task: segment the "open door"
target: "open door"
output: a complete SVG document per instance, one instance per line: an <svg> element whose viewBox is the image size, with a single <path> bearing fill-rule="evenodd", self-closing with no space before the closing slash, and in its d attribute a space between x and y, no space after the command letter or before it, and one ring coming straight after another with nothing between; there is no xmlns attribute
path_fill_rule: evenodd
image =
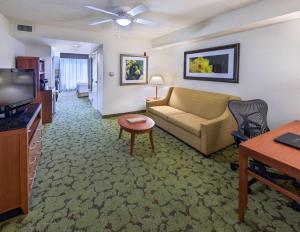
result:
<svg viewBox="0 0 300 232"><path fill-rule="evenodd" d="M97 48L94 52L90 54L89 71L89 88L90 92L89 94L89 98L92 103L92 106L101 113L103 113L103 90L104 86L103 67L103 45L101 45L97 47Z"/></svg>
<svg viewBox="0 0 300 232"><path fill-rule="evenodd" d="M91 59L92 57L91 74L92 74L91 87L92 91L91 92L91 97L92 105L95 109L99 110L98 97L98 69L97 65L98 61L97 57L97 53L96 52L92 54Z"/></svg>

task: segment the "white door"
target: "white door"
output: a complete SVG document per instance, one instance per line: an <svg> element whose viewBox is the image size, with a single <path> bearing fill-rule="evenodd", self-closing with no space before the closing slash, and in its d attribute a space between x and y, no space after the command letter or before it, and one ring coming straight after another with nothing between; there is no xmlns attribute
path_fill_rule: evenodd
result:
<svg viewBox="0 0 300 232"><path fill-rule="evenodd" d="M97 50L97 59L98 65L97 63L98 69L98 104L98 110L102 115L103 111L103 95L104 81L103 64L103 45L100 45Z"/></svg>
<svg viewBox="0 0 300 232"><path fill-rule="evenodd" d="M92 56L92 105L95 109L99 110L98 107L98 74L97 59L97 55L95 52Z"/></svg>

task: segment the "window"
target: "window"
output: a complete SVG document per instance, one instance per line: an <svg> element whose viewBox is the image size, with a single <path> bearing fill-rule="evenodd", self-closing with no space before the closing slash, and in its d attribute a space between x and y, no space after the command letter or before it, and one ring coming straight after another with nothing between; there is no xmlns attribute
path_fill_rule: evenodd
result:
<svg viewBox="0 0 300 232"><path fill-rule="evenodd" d="M88 83L88 60L86 59L81 59L65 58L61 58L60 61L60 90L64 91L68 90L72 90L76 89L77 82L78 83Z"/></svg>

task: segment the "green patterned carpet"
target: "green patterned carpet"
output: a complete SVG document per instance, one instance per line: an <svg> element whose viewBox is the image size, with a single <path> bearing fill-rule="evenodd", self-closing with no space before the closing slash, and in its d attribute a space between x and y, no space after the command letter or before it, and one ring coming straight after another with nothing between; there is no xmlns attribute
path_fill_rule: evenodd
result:
<svg viewBox="0 0 300 232"><path fill-rule="evenodd" d="M230 170L229 163L237 157L237 150L232 147L217 153L208 158L204 157L196 151L160 129L155 128L154 137L156 148L155 155L151 151L147 135L141 135L137 137L136 157L132 158L129 154L129 136L125 131L121 140L117 140L119 129L116 118L102 119L100 115L94 110L86 99L78 99L73 92L60 94L54 122L45 127L43 142L43 155L40 161L36 179L33 188L29 215L15 218L0 224L0 231L48 231L53 232L76 231L126 231L130 232L141 231L277 231L285 232L292 231L300 231L300 214L294 211L287 206L290 200L260 184L256 185L254 192L249 198L249 208L246 215L246 223L237 223L237 211L238 193L237 188L238 178L236 173Z"/></svg>

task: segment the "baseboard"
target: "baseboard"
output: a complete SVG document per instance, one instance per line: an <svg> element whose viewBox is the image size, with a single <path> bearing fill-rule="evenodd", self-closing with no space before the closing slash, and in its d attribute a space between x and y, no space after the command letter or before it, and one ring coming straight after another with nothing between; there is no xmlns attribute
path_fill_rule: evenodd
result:
<svg viewBox="0 0 300 232"><path fill-rule="evenodd" d="M19 208L15 209L14 209L4 213L0 214L0 222L2 222L8 220L12 218L20 215L23 214L22 210Z"/></svg>
<svg viewBox="0 0 300 232"><path fill-rule="evenodd" d="M138 110L140 111L135 111L120 113L114 114L102 115L102 118L105 118L103 119L107 118L120 116L126 114L145 114L146 112L146 110Z"/></svg>

